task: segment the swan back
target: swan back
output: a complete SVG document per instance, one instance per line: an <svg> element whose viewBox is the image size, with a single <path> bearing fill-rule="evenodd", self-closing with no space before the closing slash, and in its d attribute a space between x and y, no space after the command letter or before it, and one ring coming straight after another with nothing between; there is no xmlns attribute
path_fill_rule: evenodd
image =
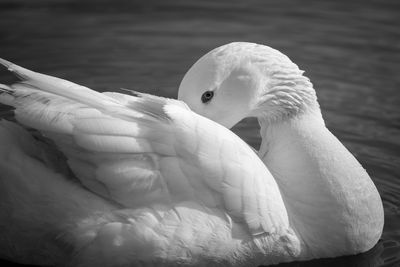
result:
<svg viewBox="0 0 400 267"><path fill-rule="evenodd" d="M113 93L102 94L69 82L30 71L3 60L8 68L22 78L22 82L7 86L1 85L0 102L14 106L17 121L23 125L34 128L53 141L58 149L65 155L69 168L87 189L99 195L103 201L109 202L112 208L103 215L104 223L99 227L97 221L86 230L95 230L87 239L72 235L76 240L70 241L78 247L90 243L79 258L73 260L85 262L89 266L95 265L93 255L102 255L107 265L128 262L152 261L162 255L159 263L180 261L195 264L196 260L210 257L214 263L227 259L227 255L239 255L230 263L234 265L250 260L260 263L273 263L294 258L299 252L298 239L289 226L288 217L278 186L266 167L250 147L232 132L220 125L191 111L185 104L180 101L142 94L130 96ZM214 243L212 252L207 248L210 242ZM213 229L222 229L216 233Z"/></svg>

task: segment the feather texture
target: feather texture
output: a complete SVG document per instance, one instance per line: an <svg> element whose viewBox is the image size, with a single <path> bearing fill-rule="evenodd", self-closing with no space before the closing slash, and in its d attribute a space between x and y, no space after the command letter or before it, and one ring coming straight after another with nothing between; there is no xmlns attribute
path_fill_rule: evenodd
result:
<svg viewBox="0 0 400 267"><path fill-rule="evenodd" d="M18 83L7 85L0 84L0 103L14 107L16 123L0 120L0 256L31 264L66 266L254 266L321 257L332 257L366 252L378 241L383 229L383 209L379 194L369 176L358 162L325 126L312 84L299 68L285 55L269 47L251 43L237 42L216 48L197 61L184 77L179 88L178 97L190 105L191 110L183 102L128 90L131 95L110 92L100 93L68 81L31 71L4 60L0 62L21 79ZM252 149L227 128L249 116L257 116L263 137L258 157Z"/></svg>
<svg viewBox="0 0 400 267"><path fill-rule="evenodd" d="M131 96L114 93L101 94L70 82L30 71L11 63L5 63L10 70L23 79L23 83L14 84L2 92L0 99L16 107L17 120L23 124L40 130L57 144L58 148L67 156L71 169L82 182L88 188L129 208L136 208L160 202L192 201L200 203L208 207L222 206L236 220L245 220L251 233L256 234L281 232L288 228L288 218L277 186L268 170L249 146L229 130L213 122L190 111L185 104L179 101L140 93Z"/></svg>

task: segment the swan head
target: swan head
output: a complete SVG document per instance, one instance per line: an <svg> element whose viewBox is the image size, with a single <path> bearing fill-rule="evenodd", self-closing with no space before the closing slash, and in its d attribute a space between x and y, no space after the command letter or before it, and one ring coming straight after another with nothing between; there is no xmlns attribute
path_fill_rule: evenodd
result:
<svg viewBox="0 0 400 267"><path fill-rule="evenodd" d="M178 98L183 101L195 112L230 128L244 118L249 117L256 117L271 121L281 120L296 115L307 109L314 109L319 110L315 92L308 78L304 76L302 71L285 55L278 51L267 46L244 42L234 42L219 47L211 51L199 59L189 70L185 75L179 87Z"/></svg>

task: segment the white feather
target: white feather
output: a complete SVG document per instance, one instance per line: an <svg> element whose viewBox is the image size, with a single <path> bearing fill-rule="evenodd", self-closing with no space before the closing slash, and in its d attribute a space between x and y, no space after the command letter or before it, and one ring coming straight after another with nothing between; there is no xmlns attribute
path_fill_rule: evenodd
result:
<svg viewBox="0 0 400 267"><path fill-rule="evenodd" d="M249 43L232 43L213 50L195 64L182 81L179 94L195 111L221 123L217 123L191 111L183 102L136 92L132 96L115 93L100 93L65 80L33 72L1 59L1 63L23 80L11 86L0 84L0 102L14 107L17 123L0 121L0 256L30 264L68 266L246 266L361 253L372 247L381 236L383 224L383 211L378 192L363 168L343 146L325 127L312 85L294 63L278 51L268 47ZM258 116L263 137L259 158L249 146L223 125L230 127L247 116ZM213 99L205 103L201 99L206 90L213 90Z"/></svg>

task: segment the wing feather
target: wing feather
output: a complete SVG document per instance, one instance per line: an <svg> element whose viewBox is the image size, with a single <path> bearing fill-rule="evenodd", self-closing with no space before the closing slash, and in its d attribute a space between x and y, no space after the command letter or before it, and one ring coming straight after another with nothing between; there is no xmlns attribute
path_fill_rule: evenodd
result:
<svg viewBox="0 0 400 267"><path fill-rule="evenodd" d="M288 227L288 218L277 184L268 170L251 148L232 132L218 124L190 111L186 105L179 101L140 93L130 96L114 93L102 94L64 80L33 72L4 60L0 62L23 79L23 83L5 87L0 95L0 102L10 103L16 108L17 120L23 124L36 128L52 139L65 154L72 170L86 187L127 207L138 207L149 204L191 200L207 206L224 208L234 220L245 221L252 234L272 233Z"/></svg>

